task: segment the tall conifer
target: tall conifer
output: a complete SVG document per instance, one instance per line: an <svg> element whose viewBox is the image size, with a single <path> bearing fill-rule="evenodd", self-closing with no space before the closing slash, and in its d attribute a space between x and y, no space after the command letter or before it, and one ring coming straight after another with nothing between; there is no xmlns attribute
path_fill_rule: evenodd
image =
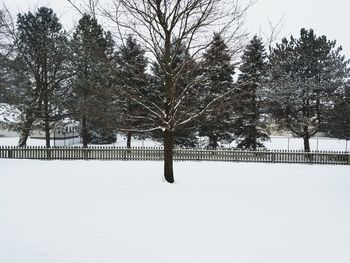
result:
<svg viewBox="0 0 350 263"><path fill-rule="evenodd" d="M15 45L17 49L17 53L16 62L23 64L19 68L27 72L26 74L30 76L31 85L25 85L28 89L23 92L27 98L27 102L22 104L22 120L20 129L21 133L19 145L24 146L35 121L39 121L43 124L40 128L45 131L46 147L50 147L50 132L56 121L60 118L63 111L63 102L66 92L64 82L69 75L67 72L68 48L66 34L61 25L58 18L51 8L41 7L34 13L19 14L17 20L17 33Z"/></svg>
<svg viewBox="0 0 350 263"><path fill-rule="evenodd" d="M242 63L239 69L241 73L238 79L238 88L236 94L238 103L236 104L235 113L237 117L235 125L235 134L238 138L238 148L252 149L254 150L259 147L263 147L262 142L268 140L269 138L266 132L266 121L263 115L264 111L263 99L260 92L266 82L266 58L267 56L261 39L256 36L255 35L247 46L242 57Z"/></svg>
<svg viewBox="0 0 350 263"><path fill-rule="evenodd" d="M116 56L116 63L118 67L119 92L119 107L120 117L118 126L124 130L127 130L127 147L131 147L132 130L143 130L145 121L140 112L144 110L133 98L149 92L148 84L149 80L146 70L148 62L145 56L145 50L137 43L136 39L129 35L126 40L124 45L121 45L118 50Z"/></svg>
<svg viewBox="0 0 350 263"><path fill-rule="evenodd" d="M207 100L208 102L220 94L224 94L233 89L233 75L235 74L234 67L231 61L232 57L231 53L222 37L218 34L214 34L213 40L211 44L204 54L204 60L201 66L203 75L205 80L202 84L201 90L204 100ZM209 137L209 147L217 149L219 141L232 141L233 124L232 113L232 107L233 103L231 94L229 94L211 106L211 107L199 121L200 123L200 135Z"/></svg>
<svg viewBox="0 0 350 263"><path fill-rule="evenodd" d="M269 58L271 78L270 85L271 90L270 97L273 108L274 117L281 126L290 130L295 136L303 138L305 151L310 151L309 139L317 133L322 127L336 99L338 89L342 87L349 75L348 62L342 54L341 56L342 47L336 47L336 42L328 40L326 36L316 36L313 30L301 29L299 38L282 39L282 42L272 49Z"/></svg>
<svg viewBox="0 0 350 263"><path fill-rule="evenodd" d="M101 122L108 117L109 105L108 98L110 98L112 85L110 77L111 73L111 64L113 57L113 42L110 33L104 31L102 27L98 24L97 20L89 15L85 14L80 20L71 40L72 58L72 67L76 75L72 80L72 86L71 109L75 117L81 121L81 129L84 148L91 139L91 131L96 130L94 123L98 124L99 128L110 125L110 122ZM105 128L102 133L108 133Z"/></svg>

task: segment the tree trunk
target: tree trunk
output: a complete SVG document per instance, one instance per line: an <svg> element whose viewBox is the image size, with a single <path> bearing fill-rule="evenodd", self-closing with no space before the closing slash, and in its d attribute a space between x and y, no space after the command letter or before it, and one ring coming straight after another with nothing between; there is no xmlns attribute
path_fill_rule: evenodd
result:
<svg viewBox="0 0 350 263"><path fill-rule="evenodd" d="M173 132L169 130L165 130L164 133L164 179L169 183L174 183L173 166L173 144L174 146L173 137Z"/></svg>
<svg viewBox="0 0 350 263"><path fill-rule="evenodd" d="M25 147L27 143L27 140L29 136L32 125L34 121L34 119L30 118L25 123L24 127L21 128L19 141L18 144L19 147Z"/></svg>
<svg viewBox="0 0 350 263"><path fill-rule="evenodd" d="M46 148L50 148L50 124L49 119L47 106L45 104L45 136L46 144Z"/></svg>
<svg viewBox="0 0 350 263"><path fill-rule="evenodd" d="M310 148L309 139L310 137L308 133L306 134L305 134L303 138L304 142L304 151L306 152L310 152Z"/></svg>
<svg viewBox="0 0 350 263"><path fill-rule="evenodd" d="M50 148L50 130L49 125L45 124L45 136L46 144L46 148Z"/></svg>
<svg viewBox="0 0 350 263"><path fill-rule="evenodd" d="M252 137L252 150L254 150L254 152L257 148L257 133L255 125L253 128Z"/></svg>
<svg viewBox="0 0 350 263"><path fill-rule="evenodd" d="M49 89L48 78L48 74L47 70L48 70L47 60L45 57L44 61L43 70L44 78L43 89L44 95L43 99L44 107L44 120L45 132L46 148L50 148L50 125L49 106Z"/></svg>
<svg viewBox="0 0 350 263"><path fill-rule="evenodd" d="M172 68L171 49L171 40L172 36L170 31L166 31L164 38L164 60L163 64L165 72L164 82L165 86L164 88L165 94L165 122L170 124L169 128L166 128L164 132L164 179L169 183L174 183L173 166L173 157L174 135L171 126L170 121L174 115L174 98L175 90L175 78L171 73L175 72Z"/></svg>
<svg viewBox="0 0 350 263"><path fill-rule="evenodd" d="M27 140L29 136L33 123L35 119L33 116L34 114L32 113L26 114L30 116L28 117L27 117L23 126L21 127L20 128L20 136L18 144L19 147L25 147L27 143Z"/></svg>
<svg viewBox="0 0 350 263"><path fill-rule="evenodd" d="M127 135L127 148L131 148L131 142L132 136L132 132L128 132Z"/></svg>
<svg viewBox="0 0 350 263"><path fill-rule="evenodd" d="M218 145L218 140L216 135L211 135L213 136L209 136L209 147L211 147L213 149L217 149Z"/></svg>
<svg viewBox="0 0 350 263"><path fill-rule="evenodd" d="M257 124L259 121L259 115L257 101L257 87L256 85L252 85L253 89L252 93L253 97L253 111L254 115L253 116L252 129L252 150L256 151L257 147Z"/></svg>
<svg viewBox="0 0 350 263"><path fill-rule="evenodd" d="M19 140L18 145L18 147L26 147L27 140L29 136L29 130L27 129L25 129L21 131Z"/></svg>
<svg viewBox="0 0 350 263"><path fill-rule="evenodd" d="M83 144L83 148L87 148L88 146L88 141L89 137L87 125L87 120L85 116L83 116L82 121L82 134Z"/></svg>

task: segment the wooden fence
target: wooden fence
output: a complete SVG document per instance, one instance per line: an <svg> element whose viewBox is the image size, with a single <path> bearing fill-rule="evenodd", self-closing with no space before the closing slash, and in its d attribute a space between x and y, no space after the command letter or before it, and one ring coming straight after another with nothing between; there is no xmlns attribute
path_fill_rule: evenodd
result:
<svg viewBox="0 0 350 263"><path fill-rule="evenodd" d="M331 152L321 151L308 153L300 151L270 150L248 151L226 149L222 150L186 149L174 149L174 161L210 161L233 162L255 162L278 163L298 163L321 164L327 164L350 165L350 152ZM22 148L9 146L0 146L0 158L27 159L54 160L127 160L150 161L159 161L163 160L163 148L159 147L136 147L132 148L118 147L91 147L87 148L75 147L55 147L51 148L39 147L26 147Z"/></svg>

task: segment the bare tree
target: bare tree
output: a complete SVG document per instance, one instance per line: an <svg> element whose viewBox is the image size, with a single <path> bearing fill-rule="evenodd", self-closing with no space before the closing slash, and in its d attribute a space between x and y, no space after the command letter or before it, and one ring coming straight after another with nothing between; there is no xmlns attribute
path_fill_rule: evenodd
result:
<svg viewBox="0 0 350 263"><path fill-rule="evenodd" d="M244 34L242 27L245 14L248 8L252 3L242 9L236 1L220 0L110 0L109 5L102 8L103 15L110 19L117 27L120 36L122 40L129 34L136 36L163 71L163 86L161 92L151 97L146 91L124 89L129 97L144 108L152 125L149 130L161 129L164 133L164 179L170 183L174 183L173 168L173 161L174 131L184 125L192 121L203 113L216 101L227 95L231 91L215 96L210 102L198 101L200 91L198 83L204 81L202 76L198 76L188 83L185 87L181 88L177 84L180 77L186 70L188 62L194 59L200 60L204 49L211 44L212 38L214 32L226 37L226 41L230 42L229 46L233 49L241 48ZM178 55L183 54L183 44L191 56L178 64Z"/></svg>
<svg viewBox="0 0 350 263"><path fill-rule="evenodd" d="M270 18L268 18L268 30L266 31L262 31L261 27L260 30L259 36L263 41L265 44L265 48L268 50L270 50L275 43L280 40L286 36L281 37L281 33L284 27L285 14L279 18L276 23L272 22Z"/></svg>
<svg viewBox="0 0 350 263"><path fill-rule="evenodd" d="M16 31L14 22L10 12L6 5L3 5L2 9L0 9L0 50L3 55L7 57L13 55L14 48L15 34Z"/></svg>
<svg viewBox="0 0 350 263"><path fill-rule="evenodd" d="M9 22L9 18L7 17L7 13L5 9L4 10L0 9L0 52L3 53L7 53L8 39L10 38L9 34L7 30L7 26Z"/></svg>
<svg viewBox="0 0 350 263"><path fill-rule="evenodd" d="M91 15L95 20L98 12L100 0L82 0L81 2L73 0L67 0L67 1L76 11L82 15L86 14L84 13Z"/></svg>

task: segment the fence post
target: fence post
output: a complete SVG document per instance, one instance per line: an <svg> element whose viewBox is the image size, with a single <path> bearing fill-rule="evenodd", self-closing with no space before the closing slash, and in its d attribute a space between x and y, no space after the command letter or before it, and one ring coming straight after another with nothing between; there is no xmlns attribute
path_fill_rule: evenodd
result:
<svg viewBox="0 0 350 263"><path fill-rule="evenodd" d="M47 148L47 154L46 155L48 156L46 156L48 160L51 160L51 149L49 148Z"/></svg>
<svg viewBox="0 0 350 263"><path fill-rule="evenodd" d="M87 160L88 158L87 152L87 148L83 148L81 149L83 154L82 153L83 160Z"/></svg>
<svg viewBox="0 0 350 263"><path fill-rule="evenodd" d="M8 146L8 158L13 158L13 152L10 146Z"/></svg>

